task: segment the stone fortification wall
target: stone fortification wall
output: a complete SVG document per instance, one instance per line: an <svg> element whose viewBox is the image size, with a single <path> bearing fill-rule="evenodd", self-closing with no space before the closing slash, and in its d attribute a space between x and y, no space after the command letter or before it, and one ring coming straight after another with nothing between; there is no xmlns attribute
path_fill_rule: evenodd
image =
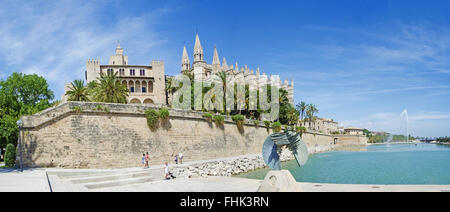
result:
<svg viewBox="0 0 450 212"><path fill-rule="evenodd" d="M260 154L263 142L270 132L262 125L256 126L251 122L247 122L241 131L230 118L226 118L223 126L219 126L204 119L201 113L189 111L171 110L169 121L161 125L158 129L153 131L148 128L144 112L148 108L153 107L144 105L95 103L67 102L56 107L48 109L36 115L21 117L24 122L23 135L22 156L23 164L28 167L56 167L79 168L112 168L141 166L142 153L150 152L150 164L160 164L173 161L175 155L181 151L185 156L185 161L203 160L244 155L253 154ZM311 152L326 151L336 146L333 142L333 137L326 135L314 135L306 133L303 137Z"/></svg>

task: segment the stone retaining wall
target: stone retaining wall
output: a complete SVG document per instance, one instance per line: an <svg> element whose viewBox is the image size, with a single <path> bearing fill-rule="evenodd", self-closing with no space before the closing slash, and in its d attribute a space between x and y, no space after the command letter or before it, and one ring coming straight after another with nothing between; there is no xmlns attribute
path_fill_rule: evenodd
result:
<svg viewBox="0 0 450 212"><path fill-rule="evenodd" d="M181 151L185 156L185 161L194 161L253 154L260 154L264 140L271 133L263 125L257 126L248 120L241 131L228 116L222 127L204 120L201 113L189 111L171 110L169 120L153 131L148 128L144 111L151 106L123 104L67 102L56 107L48 109L36 115L21 117L24 122L23 135L23 165L29 167L56 167L79 168L110 168L133 167L141 166L142 153L150 152L150 164L162 164L166 162L172 162L174 155ZM327 135L314 135L306 133L303 138L312 152L330 150L340 144L333 144L334 137Z"/></svg>

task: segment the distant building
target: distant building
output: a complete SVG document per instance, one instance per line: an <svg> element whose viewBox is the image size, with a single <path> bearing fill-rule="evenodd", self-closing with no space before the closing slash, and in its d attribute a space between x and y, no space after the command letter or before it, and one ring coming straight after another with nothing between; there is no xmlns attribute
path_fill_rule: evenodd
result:
<svg viewBox="0 0 450 212"><path fill-rule="evenodd" d="M387 134L385 133L387 132L378 131L380 132L376 131L371 131L371 134L374 135L379 135L379 136Z"/></svg>
<svg viewBox="0 0 450 212"><path fill-rule="evenodd" d="M313 130L318 131L323 133L328 134L334 133L339 131L338 126L338 122L334 121L333 119L321 118L317 118L311 126Z"/></svg>
<svg viewBox="0 0 450 212"><path fill-rule="evenodd" d="M353 127L349 127L344 129L345 134L354 135L364 135L364 129L360 128Z"/></svg>

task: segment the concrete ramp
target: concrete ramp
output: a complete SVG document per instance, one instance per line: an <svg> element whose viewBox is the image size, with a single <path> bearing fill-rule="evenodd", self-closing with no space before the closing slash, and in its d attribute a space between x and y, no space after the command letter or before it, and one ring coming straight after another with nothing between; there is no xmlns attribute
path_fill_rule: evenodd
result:
<svg viewBox="0 0 450 212"><path fill-rule="evenodd" d="M52 170L47 172L52 189L57 192L60 191L64 192L67 191L96 191L96 189L115 187L127 185L144 183L162 180L162 169L128 169L126 170L103 171L67 170Z"/></svg>

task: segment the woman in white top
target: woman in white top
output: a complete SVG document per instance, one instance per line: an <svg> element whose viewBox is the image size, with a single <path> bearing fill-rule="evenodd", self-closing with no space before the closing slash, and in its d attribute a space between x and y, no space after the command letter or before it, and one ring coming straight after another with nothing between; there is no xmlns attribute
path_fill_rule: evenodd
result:
<svg viewBox="0 0 450 212"><path fill-rule="evenodd" d="M182 161L183 155L181 151L178 156L178 161L179 159L180 164L182 164Z"/></svg>

